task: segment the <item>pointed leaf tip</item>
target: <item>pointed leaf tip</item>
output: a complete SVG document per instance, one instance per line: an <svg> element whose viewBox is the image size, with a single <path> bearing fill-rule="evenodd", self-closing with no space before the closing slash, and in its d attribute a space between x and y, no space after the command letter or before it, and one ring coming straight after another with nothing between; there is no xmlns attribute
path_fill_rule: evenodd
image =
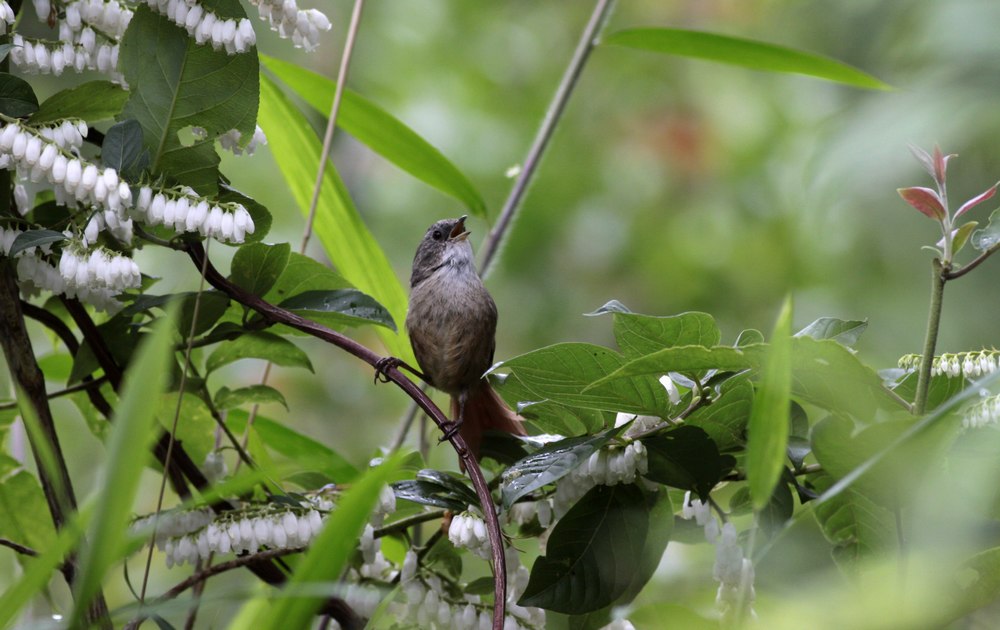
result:
<svg viewBox="0 0 1000 630"><path fill-rule="evenodd" d="M934 190L923 187L910 187L906 188L899 188L897 191L904 201L928 217L942 222L946 216L946 211L938 195Z"/></svg>
<svg viewBox="0 0 1000 630"><path fill-rule="evenodd" d="M979 195L967 201L956 211L955 216L956 219L966 212L982 202L992 198L995 194L1000 183L1000 181Z"/></svg>

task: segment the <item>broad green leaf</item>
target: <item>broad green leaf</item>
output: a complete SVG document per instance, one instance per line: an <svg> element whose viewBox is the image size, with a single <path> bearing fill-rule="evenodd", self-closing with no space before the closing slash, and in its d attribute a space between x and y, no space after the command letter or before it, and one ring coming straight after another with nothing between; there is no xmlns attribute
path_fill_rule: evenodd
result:
<svg viewBox="0 0 1000 630"><path fill-rule="evenodd" d="M136 9L121 43L119 67L129 85L130 96L121 114L122 118L134 118L142 125L153 172L166 174L204 195L216 194L218 187L218 157L213 146L215 136L236 129L247 139L254 133L259 91L259 66L255 47L243 54L230 54L196 42L166 17L141 4ZM207 130L207 138L184 147L177 133L193 125ZM237 0L226 0L216 3L215 12L228 17L246 17Z"/></svg>
<svg viewBox="0 0 1000 630"><path fill-rule="evenodd" d="M0 536L20 543L37 550L47 549L55 540L55 532L47 506L45 496L38 480L34 475L22 469L12 473L0 482Z"/></svg>
<svg viewBox="0 0 1000 630"><path fill-rule="evenodd" d="M0 114L16 118L24 118L38 111L38 101L30 84L23 79L12 74L0 72Z"/></svg>
<svg viewBox="0 0 1000 630"><path fill-rule="evenodd" d="M393 116L355 92L344 90L336 124L371 149L414 177L462 202L475 216L486 216L485 204L477 191L465 176L435 148ZM325 117L330 112L335 90L335 82L296 64L261 55L262 63L308 104Z"/></svg>
<svg viewBox="0 0 1000 630"><path fill-rule="evenodd" d="M358 473L357 469L339 454L320 442L299 432L292 428L258 414L253 425L258 434L269 449L290 459L306 468L318 471L329 477L329 482L344 483L351 481ZM227 423L236 434L241 434L245 429L248 413L241 410L233 410L227 416Z"/></svg>
<svg viewBox="0 0 1000 630"><path fill-rule="evenodd" d="M806 336L818 340L830 339L846 346L853 346L867 327L867 320L844 320L828 317L823 317L816 320L795 334L796 338Z"/></svg>
<svg viewBox="0 0 1000 630"><path fill-rule="evenodd" d="M308 319L330 326L354 326L370 324L386 327L394 331L398 329L387 310L371 297L355 289L337 289L330 291L322 290L308 291L293 296L281 302L280 306Z"/></svg>
<svg viewBox="0 0 1000 630"><path fill-rule="evenodd" d="M663 490L647 493L647 503L649 507L649 527L643 549L630 586L613 604L617 606L631 603L640 593L653 576L660 564L672 535L675 521L674 510L668 491Z"/></svg>
<svg viewBox="0 0 1000 630"><path fill-rule="evenodd" d="M953 253L956 254L962 250L973 232L978 225L978 221L969 221L953 231Z"/></svg>
<svg viewBox="0 0 1000 630"><path fill-rule="evenodd" d="M64 240L66 240L66 236L60 232L46 229L39 229L37 230L28 230L17 235L14 240L8 253L8 257L12 257L18 253L32 247L36 247Z"/></svg>
<svg viewBox="0 0 1000 630"><path fill-rule="evenodd" d="M260 243L245 244L237 250L233 258L231 266L231 278L233 282L256 296L262 296L268 292L283 272L288 262L290 251L290 245L286 243L271 245Z"/></svg>
<svg viewBox="0 0 1000 630"><path fill-rule="evenodd" d="M73 620L78 624L83 618L87 606L100 588L104 577L125 551L125 542L122 535L127 529L142 470L147 463L149 446L157 434L153 429L156 407L149 402L158 399L167 382L169 360L172 353L172 319L176 311L172 311L157 323L152 334L147 337L137 351L136 359L129 367L124 379L122 395L108 440L95 516L88 531L87 542L80 555L80 563L74 590L76 595Z"/></svg>
<svg viewBox="0 0 1000 630"><path fill-rule="evenodd" d="M730 380L723 384L720 397L708 406L699 408L685 420L685 424L702 428L723 452L741 447L745 443L744 432L749 419L754 397L754 390L747 377L739 377Z"/></svg>
<svg viewBox="0 0 1000 630"><path fill-rule="evenodd" d="M648 455L648 473L644 476L650 480L683 490L695 491L706 501L710 491L735 464L735 460L730 456L720 455L717 447L704 430L696 426L684 425L642 440Z"/></svg>
<svg viewBox="0 0 1000 630"><path fill-rule="evenodd" d="M330 268L307 256L295 252L291 252L285 267L273 285L264 296L265 300L273 304L277 304L293 296L310 291L331 291L350 287L349 283L339 274Z"/></svg>
<svg viewBox="0 0 1000 630"><path fill-rule="evenodd" d="M760 387L755 397L748 426L747 475L753 505L756 510L763 508L768 502L780 476L786 454L789 423L789 410L791 391L792 359L791 330L792 306L790 297L785 302L778 317L762 370Z"/></svg>
<svg viewBox="0 0 1000 630"><path fill-rule="evenodd" d="M143 134L141 125L135 119L127 119L112 126L106 133L101 148L101 160L103 165L114 169L129 181L137 181L140 175L149 166L149 153L143 143Z"/></svg>
<svg viewBox="0 0 1000 630"><path fill-rule="evenodd" d="M509 467L502 474L501 496L503 508L508 509L520 498L540 488L557 481L586 461L595 452L621 433L624 427L617 427L593 436L570 438L549 444Z"/></svg>
<svg viewBox="0 0 1000 630"><path fill-rule="evenodd" d="M259 404L274 402L278 403L288 409L287 403L282 393L271 386L257 384L232 390L227 387L220 387L214 398L215 406L221 410L227 410L250 403Z"/></svg>
<svg viewBox="0 0 1000 630"><path fill-rule="evenodd" d="M362 221L345 186L333 166L328 161L318 202L314 229L330 259L343 276L356 288L372 297L386 308L396 322L404 321L407 308L406 294L381 248ZM308 214L320 155L320 143L308 121L268 78L261 76L261 98L258 122L268 135L270 148L303 216ZM379 334L391 354L414 366L415 360L404 331L379 330Z"/></svg>
<svg viewBox="0 0 1000 630"><path fill-rule="evenodd" d="M120 86L108 81L90 81L77 86L59 91L44 101L30 119L31 125L40 125L70 118L82 119L90 124L97 122L114 119L121 111L129 97L129 92Z"/></svg>
<svg viewBox="0 0 1000 630"><path fill-rule="evenodd" d="M671 372L690 373L710 369L729 371L743 370L758 365L762 346L754 345L738 349L728 346L717 346L709 348L691 345L665 348L626 362L613 372L589 385L587 389L604 386L620 379L644 375L662 375Z"/></svg>
<svg viewBox="0 0 1000 630"><path fill-rule="evenodd" d="M792 517L795 505L793 496L789 485L783 478L775 487L766 505L758 511L758 521L761 528L770 539L784 528L786 524ZM785 475L791 474L785 469Z"/></svg>
<svg viewBox="0 0 1000 630"><path fill-rule="evenodd" d="M952 614L956 619L974 611L985 607L995 602L1000 595L1000 547L993 547L977 554L963 562L955 572L953 593L958 604Z"/></svg>
<svg viewBox="0 0 1000 630"><path fill-rule="evenodd" d="M546 542L546 554L537 558L531 570L529 582L518 603L523 606L535 606L567 614L581 614L600 609L614 601L628 590L635 576L635 570L641 561L649 526L649 511L644 494L636 485L595 486L576 503L556 525Z"/></svg>
<svg viewBox="0 0 1000 630"><path fill-rule="evenodd" d="M579 407L571 407L547 400L534 400L538 396L532 392L513 374L494 374L490 378L492 385L511 408L524 418L541 433L571 436L594 433L602 429L609 423L604 416L611 414L599 410Z"/></svg>
<svg viewBox="0 0 1000 630"><path fill-rule="evenodd" d="M755 345L762 344L765 342L763 334L759 331L755 329L746 329L740 332L734 345L739 348Z"/></svg>
<svg viewBox="0 0 1000 630"><path fill-rule="evenodd" d="M431 483L442 487L449 491L456 497L462 500L468 505L478 505L479 500L474 490L468 486L464 480L448 473L432 469L422 469L416 473L416 480L422 482Z"/></svg>
<svg viewBox="0 0 1000 630"><path fill-rule="evenodd" d="M839 567L850 573L856 572L865 560L880 554L887 554L896 550L897 546L895 517L892 512L852 487L829 501L816 505L813 514L827 540L833 545L832 554ZM813 478L813 483L818 490L823 491L831 485L832 479L826 475L820 475Z"/></svg>
<svg viewBox="0 0 1000 630"><path fill-rule="evenodd" d="M270 601L270 605L259 614L252 626L260 630L272 630L307 627L327 596L314 591L308 593L296 591L336 580L350 557L356 550L358 539L378 499L380 491L399 467L402 457L397 455L388 459L380 466L367 472L354 482L338 501L337 507L327 519L326 523L293 573L282 595Z"/></svg>
<svg viewBox="0 0 1000 630"><path fill-rule="evenodd" d="M651 415L662 415L671 407L665 390L655 377L621 378L605 383L601 380L622 368L628 362L623 356L605 347L581 343L562 343L530 352L504 362L501 366L512 373L540 400L548 399L561 404L596 409Z"/></svg>
<svg viewBox="0 0 1000 630"><path fill-rule="evenodd" d="M637 28L616 32L604 38L603 43L661 53L710 60L765 71L806 75L868 89L891 89L888 85L873 76L834 59L773 44L706 32L663 28Z"/></svg>
<svg viewBox="0 0 1000 630"><path fill-rule="evenodd" d="M241 336L235 340L221 344L208 358L206 364L206 372L211 372L222 366L241 359L252 358L267 360L277 365L285 367L303 367L313 372L313 368L307 354L296 346L292 342L277 335L267 332L257 332Z"/></svg>
<svg viewBox="0 0 1000 630"><path fill-rule="evenodd" d="M190 334L199 335L210 329L225 313L230 303L228 295L219 291L211 290L200 292L190 292L177 295L180 300L180 311L177 321L177 329L179 334L185 337ZM197 322L193 320L197 309Z"/></svg>
<svg viewBox="0 0 1000 630"><path fill-rule="evenodd" d="M970 241L974 249L981 251L986 251L1000 244L1000 208L992 212L986 226L973 232Z"/></svg>
<svg viewBox="0 0 1000 630"><path fill-rule="evenodd" d="M685 346L714 346L720 343L721 335L713 317L705 313L691 312L673 316L652 316L633 313L616 300L612 300L590 315L612 313L614 320L614 332L617 344L625 356L632 359L647 355L666 347Z"/></svg>
<svg viewBox="0 0 1000 630"><path fill-rule="evenodd" d="M928 411L934 410L940 405L962 391L966 385L965 377L953 377L946 375L938 375L932 377L929 382L927 400L925 407ZM911 402L915 399L916 389L919 378L918 372L910 372L893 388L894 392L905 400Z"/></svg>
<svg viewBox="0 0 1000 630"><path fill-rule="evenodd" d="M468 504L463 497L456 496L454 492L438 484L424 481L412 480L394 482L392 486L397 499L403 499L417 504L443 508L456 512L461 512L467 509Z"/></svg>

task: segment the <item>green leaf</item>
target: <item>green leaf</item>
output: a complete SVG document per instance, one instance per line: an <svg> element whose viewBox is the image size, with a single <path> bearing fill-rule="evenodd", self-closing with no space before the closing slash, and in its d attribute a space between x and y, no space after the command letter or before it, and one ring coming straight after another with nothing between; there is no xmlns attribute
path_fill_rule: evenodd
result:
<svg viewBox="0 0 1000 630"><path fill-rule="evenodd" d="M392 486L397 499L402 499L422 505L426 505L443 508L457 512L461 512L467 509L468 504L463 497L456 496L454 492L438 484L424 481L412 480L394 482Z"/></svg>
<svg viewBox="0 0 1000 630"><path fill-rule="evenodd" d="M978 221L969 221L953 231L953 253L956 254L964 247L973 231L978 225Z"/></svg>
<svg viewBox="0 0 1000 630"><path fill-rule="evenodd" d="M146 146L150 152L153 173L164 173L204 195L216 194L218 187L218 158L213 145L215 136L234 129L247 138L254 134L259 93L259 66L255 47L243 54L230 54L196 42L166 17L140 4L136 9L121 43L119 67L129 85L130 96L120 115L124 118L134 118L142 125ZM177 133L193 125L207 130L207 139L185 147ZM235 0L226 0L215 7L216 11L231 17L245 17L245 13Z"/></svg>
<svg viewBox="0 0 1000 630"><path fill-rule="evenodd" d="M667 546L672 537L675 519L673 506L668 492L664 491L649 492L647 496L647 504L649 508L649 527L639 562L636 568L632 582L629 587L613 604L617 605L623 605L631 603L640 593L653 576L660 564Z"/></svg>
<svg viewBox="0 0 1000 630"><path fill-rule="evenodd" d="M802 74L867 89L890 89L889 85L866 73L834 59L769 43L699 31L662 28L638 28L620 31L607 36L602 43L667 54L697 58L771 72Z"/></svg>
<svg viewBox="0 0 1000 630"><path fill-rule="evenodd" d="M742 348L748 346L763 344L765 341L763 334L759 331L755 329L746 329L740 332L734 345L738 348Z"/></svg>
<svg viewBox="0 0 1000 630"><path fill-rule="evenodd" d="M649 525L649 512L643 492L635 485L596 486L579 500L555 526L546 544L546 555L537 558L532 568L528 585L518 603L523 606L534 606L567 614L581 614L597 610L613 602L628 590L635 576L635 568L641 562Z"/></svg>
<svg viewBox="0 0 1000 630"><path fill-rule="evenodd" d="M503 362L502 367L510 371L540 400L548 399L561 404L572 406L650 415L660 415L666 413L670 406L665 390L655 377L621 378L605 383L605 377L620 370L628 361L623 356L607 348L583 343L563 343L536 350Z"/></svg>
<svg viewBox="0 0 1000 630"><path fill-rule="evenodd" d="M106 132L101 151L101 160L103 165L114 169L129 181L137 181L143 170L147 168L149 163L149 151L144 148L142 127L135 119L128 119L114 125Z"/></svg>
<svg viewBox="0 0 1000 630"><path fill-rule="evenodd" d="M462 202L474 215L485 216L486 208L481 196L465 176L435 148L393 116L355 92L344 90L337 121L338 125L368 147L414 177ZM308 70L300 65L261 55L264 66L278 77L309 105L325 117L329 114L335 91L335 83L326 77Z"/></svg>
<svg viewBox="0 0 1000 630"><path fill-rule="evenodd" d="M479 501L478 497L473 489L468 486L464 480L448 473L432 469L422 469L416 473L416 480L422 482L434 484L443 488L459 499L464 501L466 505L478 505Z"/></svg>
<svg viewBox="0 0 1000 630"><path fill-rule="evenodd" d="M719 621L711 620L698 614L689 608L674 603L656 603L643 606L629 613L628 618L636 628L682 628L686 630L719 630Z"/></svg>
<svg viewBox="0 0 1000 630"><path fill-rule="evenodd" d="M338 453L318 441L274 420L258 414L255 419L253 426L259 436L269 449L299 463L303 468L312 469L327 476L330 482L343 483L349 482L357 476L358 470ZM232 410L227 416L226 423L235 433L240 434L245 430L248 414L242 410Z"/></svg>
<svg viewBox="0 0 1000 630"><path fill-rule="evenodd" d="M156 406L149 403L158 399L167 382L169 361L173 352L172 343L173 316L177 311L173 310L157 323L152 334L146 337L125 376L122 396L116 411L112 430L107 442L107 450L94 519L88 531L87 544L81 552L79 569L75 585L75 605L72 625L78 625L111 566L126 552L123 534L127 530L142 471L148 459L149 446L157 434L153 429Z"/></svg>
<svg viewBox="0 0 1000 630"><path fill-rule="evenodd" d="M0 72L0 114L16 118L26 117L36 112L39 108L37 98L30 84L21 78L8 73Z"/></svg>
<svg viewBox="0 0 1000 630"><path fill-rule="evenodd" d="M584 462L595 452L621 433L624 427L616 427L593 436L570 438L547 444L542 448L509 467L502 474L501 496L504 509L508 509L520 498L540 488L557 481Z"/></svg>
<svg viewBox="0 0 1000 630"><path fill-rule="evenodd" d="M129 97L129 92L118 85L104 80L88 82L57 92L43 102L30 119L32 126L72 118L81 119L91 124L102 121L114 119L121 111Z"/></svg>
<svg viewBox="0 0 1000 630"><path fill-rule="evenodd" d="M264 296L265 300L276 305L290 297L309 291L331 291L350 287L349 283L337 272L309 257L295 252L290 252L287 264L273 285Z"/></svg>
<svg viewBox="0 0 1000 630"><path fill-rule="evenodd" d="M46 229L39 229L37 230L28 230L17 235L14 240L8 253L8 257L12 257L21 252L27 249L65 240L67 237L60 232Z"/></svg>
<svg viewBox="0 0 1000 630"><path fill-rule="evenodd" d="M407 309L407 296L384 253L362 221L343 183L333 166L328 161L318 202L314 231L323 244L326 254L343 276L359 290L371 296L388 310L394 321L403 322ZM304 216L308 213L319 162L320 144L309 123L268 78L262 77L259 123L268 135L270 148L286 181ZM391 354L412 365L415 361L405 332L393 333L387 330L379 330L380 336Z"/></svg>
<svg viewBox="0 0 1000 630"><path fill-rule="evenodd" d="M895 519L892 512L852 487L828 501L816 504L813 514L827 540L833 545L832 556L840 568L850 573L860 571L863 562L879 555L886 555L896 550L897 546ZM818 475L812 479L815 486L820 492L825 490L833 483L829 475Z"/></svg>
<svg viewBox="0 0 1000 630"><path fill-rule="evenodd" d="M289 259L290 247L288 243L269 245L262 243L251 243L240 247L235 253L231 266L231 278L233 282L256 296L262 296L270 290L284 270Z"/></svg>
<svg viewBox="0 0 1000 630"><path fill-rule="evenodd" d="M536 401L537 395L532 392L513 374L499 374L495 373L490 375L491 384L512 409L524 418L541 433L571 436L594 433L602 429L608 424L606 417L610 412L578 407L571 407L547 400Z"/></svg>
<svg viewBox="0 0 1000 630"><path fill-rule="evenodd" d="M1000 597L1000 547L994 547L979 553L964 561L955 571L954 587L951 589L957 604L950 612L952 618L957 619L993 603Z"/></svg>
<svg viewBox="0 0 1000 630"><path fill-rule="evenodd" d="M282 393L270 386L258 384L231 390L227 387L221 387L216 394L214 400L215 406L222 411L238 407L248 403L260 404L276 402L288 409L287 403Z"/></svg>
<svg viewBox="0 0 1000 630"><path fill-rule="evenodd" d="M786 523L791 519L794 511L794 499L789 485L783 481L779 481L766 505L758 512L759 523L762 530L771 538L784 528Z"/></svg>
<svg viewBox="0 0 1000 630"><path fill-rule="evenodd" d="M795 334L796 337L810 337L817 340L829 339L846 346L853 346L867 327L867 320L844 320L828 317L823 317L816 320Z"/></svg>
<svg viewBox="0 0 1000 630"><path fill-rule="evenodd" d="M712 369L731 371L743 370L758 365L762 346L756 345L738 349L728 346L717 346L709 348L701 346L687 346L669 347L626 362L602 379L590 384L587 389L605 386L620 379L644 375L662 375L671 372L689 373Z"/></svg>
<svg viewBox="0 0 1000 630"><path fill-rule="evenodd" d="M1000 244L1000 208L992 212L987 223L986 227L974 231L971 238L971 243L974 249L981 251L986 251Z"/></svg>
<svg viewBox="0 0 1000 630"><path fill-rule="evenodd" d="M263 359L284 367L303 367L313 372L313 368L307 354L291 342L277 335L267 332L256 332L244 335L237 339L220 345L209 357L206 362L206 373L214 371L223 366L238 360L249 358Z"/></svg>
<svg viewBox="0 0 1000 630"><path fill-rule="evenodd" d="M396 330L396 326L389 312L380 304L371 297L355 289L338 289L330 291L308 291L293 296L281 302L280 306L306 318L330 326L353 326L373 324Z"/></svg>
<svg viewBox="0 0 1000 630"><path fill-rule="evenodd" d="M965 388L965 378L961 376L954 377L943 375L932 376L929 382L927 398L925 409L929 411L933 410L943 403L959 393ZM919 377L918 372L909 372L898 384L893 387L893 391L902 398L910 402L914 401Z"/></svg>
<svg viewBox="0 0 1000 630"><path fill-rule="evenodd" d="M744 432L749 419L754 397L754 390L747 377L739 377L727 381L722 385L720 397L708 406L699 408L685 420L685 424L702 428L715 443L720 451L727 451L742 447L745 441Z"/></svg>
<svg viewBox="0 0 1000 630"><path fill-rule="evenodd" d="M380 466L365 473L342 495L331 515L290 578L282 597L270 599L268 606L260 611L251 627L261 630L273 630L308 627L313 616L329 595L316 592L315 587L337 579L350 557L355 551L359 537L378 499L380 490L397 470L402 458L397 455L388 459Z"/></svg>
<svg viewBox="0 0 1000 630"><path fill-rule="evenodd" d="M47 506L45 496L37 478L29 472L21 469L5 477L0 485L0 536L20 543L37 550L47 549L55 540L56 533ZM19 466L18 462L11 462Z"/></svg>
<svg viewBox="0 0 1000 630"><path fill-rule="evenodd" d="M613 313L614 323L614 332L617 344L625 356L632 359L647 355L665 347L686 346L715 346L721 341L721 335L713 317L705 313L695 312L683 313L679 315L662 317L637 314L629 311L618 301L612 300L590 315Z"/></svg>
<svg viewBox="0 0 1000 630"><path fill-rule="evenodd" d="M755 397L748 426L747 477L754 508L758 510L766 506L780 476L786 454L789 427L792 363L791 329L792 309L791 299L787 298L778 317L762 370L760 387Z"/></svg>
<svg viewBox="0 0 1000 630"><path fill-rule="evenodd" d="M717 446L703 429L695 426L683 425L661 434L642 440L648 454L648 473L644 476L650 480L680 489L694 491L706 501L712 489L735 464L735 460L730 456L720 456Z"/></svg>

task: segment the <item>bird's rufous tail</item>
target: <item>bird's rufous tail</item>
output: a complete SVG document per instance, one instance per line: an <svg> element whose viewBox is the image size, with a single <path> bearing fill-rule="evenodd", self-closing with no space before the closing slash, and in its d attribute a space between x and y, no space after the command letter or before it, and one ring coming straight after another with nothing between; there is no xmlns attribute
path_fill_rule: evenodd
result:
<svg viewBox="0 0 1000 630"><path fill-rule="evenodd" d="M526 435L522 422L522 418L509 408L487 381L484 379L470 392L465 404L462 423L459 432L474 456L478 459L484 432L490 430L502 431L516 435ZM452 418L458 418L458 399L452 396L451 403Z"/></svg>

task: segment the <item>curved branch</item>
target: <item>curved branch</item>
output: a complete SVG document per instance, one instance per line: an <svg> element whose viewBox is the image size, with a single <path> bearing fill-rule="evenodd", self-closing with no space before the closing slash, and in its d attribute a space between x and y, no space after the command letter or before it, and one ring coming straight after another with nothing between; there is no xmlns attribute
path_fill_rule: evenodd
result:
<svg viewBox="0 0 1000 630"><path fill-rule="evenodd" d="M177 247L184 249L197 267L205 270L205 278L214 287L238 302L254 310L269 322L289 326L334 345L375 367L383 357L354 340L328 328L268 302L229 281L207 259L205 251L200 242L188 242ZM507 594L504 547L497 515L487 483L479 466L460 434L455 432L448 439L468 473L480 502L484 514L491 546L494 577L494 627L502 628ZM397 367L390 364L380 369L381 374L400 388L426 412L446 435L450 421L417 384L404 375Z"/></svg>
<svg viewBox="0 0 1000 630"><path fill-rule="evenodd" d="M984 262L988 258L995 253L1000 250L1000 241L984 251L977 257L965 265L957 269L950 269L942 271L942 277L946 280L953 280L961 277L970 272Z"/></svg>

